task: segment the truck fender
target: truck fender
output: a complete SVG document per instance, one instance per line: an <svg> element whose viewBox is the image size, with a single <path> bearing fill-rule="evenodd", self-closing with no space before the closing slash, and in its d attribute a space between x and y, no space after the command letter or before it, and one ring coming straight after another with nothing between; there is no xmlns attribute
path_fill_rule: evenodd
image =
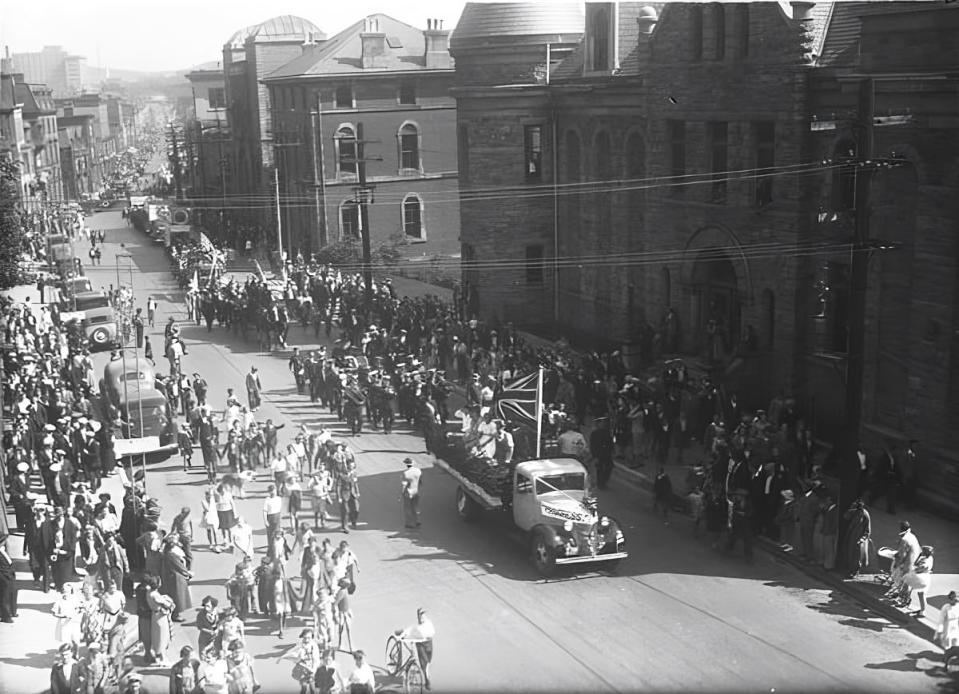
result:
<svg viewBox="0 0 959 694"><path fill-rule="evenodd" d="M558 547L564 544L564 540L560 535L556 527L546 524L539 524L530 529L529 536L531 539L535 537L537 533L542 533L547 539L553 547Z"/></svg>

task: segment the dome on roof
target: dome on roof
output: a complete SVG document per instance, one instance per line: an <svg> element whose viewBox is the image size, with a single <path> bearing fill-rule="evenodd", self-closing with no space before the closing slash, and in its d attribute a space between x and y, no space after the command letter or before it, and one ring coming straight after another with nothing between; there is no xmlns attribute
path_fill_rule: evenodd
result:
<svg viewBox="0 0 959 694"><path fill-rule="evenodd" d="M653 7L648 5L641 8L638 15L638 18L645 19L652 19L654 20L658 18L657 10Z"/></svg>
<svg viewBox="0 0 959 694"><path fill-rule="evenodd" d="M231 48L238 49L243 47L247 38L253 36L259 39L306 39L312 37L313 40L324 40L327 36L319 27L304 18L292 15L281 15L267 20L263 22L243 28L234 33L227 42Z"/></svg>
<svg viewBox="0 0 959 694"><path fill-rule="evenodd" d="M497 2L489 3L467 2L450 39L451 48L462 48L474 43L483 43L491 39L527 36L562 35L581 35L584 30L584 16L578 3L564 2L553 3L531 2Z"/></svg>

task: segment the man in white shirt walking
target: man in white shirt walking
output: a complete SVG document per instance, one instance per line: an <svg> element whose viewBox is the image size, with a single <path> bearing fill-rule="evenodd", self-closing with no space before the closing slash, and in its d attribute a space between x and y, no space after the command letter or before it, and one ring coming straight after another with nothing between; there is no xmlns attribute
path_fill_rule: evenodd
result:
<svg viewBox="0 0 959 694"><path fill-rule="evenodd" d="M429 668L433 655L433 640L435 636L435 628L431 620L427 617L425 609L421 607L417 611L417 622L406 629L395 633L399 638L414 643L419 663L424 673L425 685L427 690L431 689Z"/></svg>
<svg viewBox="0 0 959 694"><path fill-rule="evenodd" d="M418 512L419 494L422 474L420 469L414 466L413 460L408 457L404 460L406 468L402 475L401 492L403 503L405 528L415 528L421 525L418 518Z"/></svg>

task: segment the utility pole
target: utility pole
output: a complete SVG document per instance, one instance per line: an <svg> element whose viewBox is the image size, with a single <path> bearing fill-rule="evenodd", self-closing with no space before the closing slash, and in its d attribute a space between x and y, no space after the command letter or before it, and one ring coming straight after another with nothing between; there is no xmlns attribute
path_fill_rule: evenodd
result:
<svg viewBox="0 0 959 694"><path fill-rule="evenodd" d="M322 117L322 106L319 92L317 98L317 109L311 113L313 166L315 206L315 215L318 221L319 241L319 247L325 247L328 242L326 211L325 173L324 160Z"/></svg>
<svg viewBox="0 0 959 694"><path fill-rule="evenodd" d="M362 261L366 297L368 305L372 298L372 268L371 235L368 208L368 204L372 203L374 187L367 185L367 179L366 162L371 161L381 161L382 157L365 157L365 146L379 141L365 141L363 123L357 123L356 160L359 186L354 189L359 210L359 222L362 246L363 262Z"/></svg>
<svg viewBox="0 0 959 694"><path fill-rule="evenodd" d="M183 198L178 141L174 123L170 121L170 131L172 142L172 163L175 186L175 199L179 201Z"/></svg>

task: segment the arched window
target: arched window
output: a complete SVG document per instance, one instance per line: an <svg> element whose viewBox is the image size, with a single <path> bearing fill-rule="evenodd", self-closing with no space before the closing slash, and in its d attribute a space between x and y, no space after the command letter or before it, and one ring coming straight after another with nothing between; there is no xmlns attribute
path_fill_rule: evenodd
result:
<svg viewBox="0 0 959 694"><path fill-rule="evenodd" d="M628 179L641 179L645 177L646 166L645 153L645 144L641 134L633 132L627 140L625 151L626 153L626 175Z"/></svg>
<svg viewBox="0 0 959 694"><path fill-rule="evenodd" d="M355 239L360 237L360 212L358 203L350 201L344 201L340 206L339 212L340 216L340 222L341 238L346 239Z"/></svg>
<svg viewBox="0 0 959 694"><path fill-rule="evenodd" d="M423 206L422 201L418 195L414 193L407 194L402 202L403 224L404 233L408 237L414 239L425 239L425 231L423 223Z"/></svg>
<svg viewBox="0 0 959 694"><path fill-rule="evenodd" d="M763 332L762 336L763 344L760 346L765 349L773 349L775 337L775 322L776 318L775 297L773 290L769 289L764 289L762 296L762 308Z"/></svg>
<svg viewBox="0 0 959 694"><path fill-rule="evenodd" d="M334 142L337 160L337 173L338 177L355 177L357 174L357 151L356 132L353 126L349 124L342 124L336 131L334 138Z"/></svg>
<svg viewBox="0 0 959 694"><path fill-rule="evenodd" d="M406 122L400 128L398 132L399 164L399 170L404 171L418 172L421 170L420 153L420 135L418 127L413 122Z"/></svg>
<svg viewBox="0 0 959 694"><path fill-rule="evenodd" d="M610 139L608 133L604 131L596 135L595 147L596 163L595 167L597 180L608 180L610 177Z"/></svg>

